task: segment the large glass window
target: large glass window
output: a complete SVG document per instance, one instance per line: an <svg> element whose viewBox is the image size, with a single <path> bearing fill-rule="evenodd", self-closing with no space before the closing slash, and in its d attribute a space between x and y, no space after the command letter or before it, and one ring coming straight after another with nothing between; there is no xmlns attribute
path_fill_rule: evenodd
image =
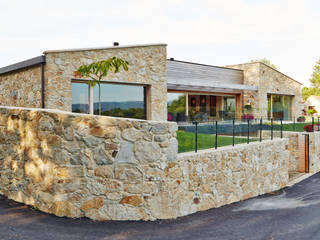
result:
<svg viewBox="0 0 320 240"><path fill-rule="evenodd" d="M182 122L186 121L187 116L186 115L186 98L184 93L168 93L167 96L167 103L168 117L168 121L171 121Z"/></svg>
<svg viewBox="0 0 320 240"><path fill-rule="evenodd" d="M73 82L72 85L72 112L83 113L89 113L89 89L87 84L85 83L77 83Z"/></svg>
<svg viewBox="0 0 320 240"><path fill-rule="evenodd" d="M268 117L270 118L288 120L290 120L292 116L291 115L292 110L291 103L291 96L281 95L268 95L267 99L268 105L267 103Z"/></svg>
<svg viewBox="0 0 320 240"><path fill-rule="evenodd" d="M131 85L112 84L103 83L101 86L101 115L110 116L129 118L146 119L145 94L145 87L141 86ZM93 104L94 114L98 114L99 110L99 100L98 102L99 94L99 90L98 86L93 88Z"/></svg>
<svg viewBox="0 0 320 240"><path fill-rule="evenodd" d="M129 118L146 119L146 103L145 99L146 93L146 87L134 85L117 84L101 83L101 115L110 116ZM89 113L91 108L94 114L99 114L99 89L97 84L93 89L86 83L72 82L72 111L80 113ZM93 95L91 103L89 96L90 88Z"/></svg>

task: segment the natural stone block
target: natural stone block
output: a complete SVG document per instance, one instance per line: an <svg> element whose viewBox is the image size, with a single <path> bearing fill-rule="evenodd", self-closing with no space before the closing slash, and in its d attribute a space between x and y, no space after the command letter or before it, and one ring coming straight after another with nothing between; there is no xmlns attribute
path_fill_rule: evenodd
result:
<svg viewBox="0 0 320 240"><path fill-rule="evenodd" d="M141 197L140 197L136 195L131 195L133 196L127 196L121 199L122 200L118 203L123 204L128 204L133 206L137 206L141 204L142 202L142 201Z"/></svg>
<svg viewBox="0 0 320 240"><path fill-rule="evenodd" d="M101 166L97 167L94 171L95 176L101 177L112 178L113 176L113 172L114 168L113 165L104 165L106 166Z"/></svg>
<svg viewBox="0 0 320 240"><path fill-rule="evenodd" d="M124 141L123 140L120 144L120 149L116 156L115 161L115 162L124 163L133 163L135 162L133 150L134 146L133 143Z"/></svg>
<svg viewBox="0 0 320 240"><path fill-rule="evenodd" d="M129 182L141 182L143 178L143 174L141 170L135 166L130 164L117 164L115 170L115 175L116 179L123 180Z"/></svg>
<svg viewBox="0 0 320 240"><path fill-rule="evenodd" d="M177 157L178 147L178 142L175 138L171 138L168 145L167 157L168 161L176 161Z"/></svg>
<svg viewBox="0 0 320 240"><path fill-rule="evenodd" d="M66 201L58 201L54 202L49 210L49 212L54 214L60 217L66 216L67 217L73 218L78 217L80 216L79 211L74 205Z"/></svg>
<svg viewBox="0 0 320 240"><path fill-rule="evenodd" d="M113 159L112 156L110 156L108 152L104 149L103 145L100 145L93 150L93 154L94 160L95 161L97 165L104 165L111 164L113 163Z"/></svg>
<svg viewBox="0 0 320 240"><path fill-rule="evenodd" d="M85 212L86 212L92 209L97 209L101 208L104 204L104 202L102 198L100 197L95 197L91 199L84 202L81 207L80 209Z"/></svg>
<svg viewBox="0 0 320 240"><path fill-rule="evenodd" d="M160 147L157 143L151 142L137 142L135 145L135 154L137 161L142 162L140 163L151 162L155 162L159 160L160 160L161 155L160 151Z"/></svg>
<svg viewBox="0 0 320 240"><path fill-rule="evenodd" d="M123 130L122 134L122 138L125 140L133 142L140 140L142 138L143 134L142 132L132 127L133 128L130 128Z"/></svg>
<svg viewBox="0 0 320 240"><path fill-rule="evenodd" d="M156 123L158 124L154 124L151 129L151 132L154 134L164 134L168 132L168 130L166 124L162 123Z"/></svg>

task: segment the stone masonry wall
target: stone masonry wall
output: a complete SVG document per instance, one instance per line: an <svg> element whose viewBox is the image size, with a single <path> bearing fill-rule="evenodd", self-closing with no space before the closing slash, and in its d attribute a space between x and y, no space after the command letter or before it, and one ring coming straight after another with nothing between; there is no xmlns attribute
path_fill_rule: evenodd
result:
<svg viewBox="0 0 320 240"><path fill-rule="evenodd" d="M258 62L243 64L228 66L229 67L244 70L244 85L258 86L258 91L245 91L243 97L244 95L244 104L251 103L253 108L252 112L256 118L267 118L267 94L293 95L292 104L292 117L297 117L301 115L302 105L301 84L278 71L262 63Z"/></svg>
<svg viewBox="0 0 320 240"><path fill-rule="evenodd" d="M23 70L5 74L0 74L0 106L6 106L29 107L41 107L41 66L37 66L29 68Z"/></svg>
<svg viewBox="0 0 320 240"><path fill-rule="evenodd" d="M86 217L96 220L149 220L174 218L252 197L284 187L288 180L288 163L289 159L288 140L284 139L226 147L216 150L200 151L196 153L185 153L177 155L176 123L137 120L78 114L59 111L1 107L0 113L0 193L13 200L31 205L41 210L58 216L77 217Z"/></svg>
<svg viewBox="0 0 320 240"><path fill-rule="evenodd" d="M288 138L289 142L288 149L290 153L289 170L289 171L293 171L295 172L299 171L299 158L303 158L304 161L304 135L308 134L309 136L309 172L312 173L316 173L320 171L320 132L315 132L311 133L305 132L283 132L283 137ZM299 137L303 139L302 140L299 145ZM303 145L301 147L300 144L301 144Z"/></svg>
<svg viewBox="0 0 320 240"><path fill-rule="evenodd" d="M201 151L198 153L183 153L178 155L178 169L181 169L181 176L182 180L178 189L183 192L183 197L178 201L182 202L177 207L179 216L186 215L186 213L194 212L220 206L234 202L247 199L258 195L277 190L286 186L288 179L288 170L289 152L287 149L288 139L277 139L273 141L269 140L261 143L257 142L253 143L219 148L218 150L213 150Z"/></svg>
<svg viewBox="0 0 320 240"><path fill-rule="evenodd" d="M114 56L119 57L129 62L129 70L126 72L122 70L116 74L110 73L104 81L127 83L146 84L150 86L150 98L149 102L150 112L150 120L165 121L167 120L166 98L167 94L166 65L166 45L145 45L147 46L127 47L114 47L102 49L76 50L49 51L45 52L46 60L46 108L63 110L67 111L71 111L72 102L71 79L75 78L74 73L81 65L107 59Z"/></svg>

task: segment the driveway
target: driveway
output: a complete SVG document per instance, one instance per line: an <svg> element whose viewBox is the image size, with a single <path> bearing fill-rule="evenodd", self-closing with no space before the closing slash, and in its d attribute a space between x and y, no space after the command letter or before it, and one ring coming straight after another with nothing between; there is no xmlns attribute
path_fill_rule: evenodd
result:
<svg viewBox="0 0 320 240"><path fill-rule="evenodd" d="M173 220L149 222L96 222L86 219L72 219L60 218L42 213L24 205L0 197L0 239L25 240L47 240L52 239L75 240L86 239L90 240L119 239L192 239L230 239L234 240L247 239L288 239L292 240L297 239L320 239L320 174L317 174L291 187L272 194L268 194L249 200L214 209Z"/></svg>

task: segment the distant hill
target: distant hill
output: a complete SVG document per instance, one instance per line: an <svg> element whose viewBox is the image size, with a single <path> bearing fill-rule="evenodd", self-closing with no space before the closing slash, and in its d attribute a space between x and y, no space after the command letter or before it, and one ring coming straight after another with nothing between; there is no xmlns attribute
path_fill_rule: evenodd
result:
<svg viewBox="0 0 320 240"><path fill-rule="evenodd" d="M142 101L127 101L123 102L101 102L101 107L103 111L108 110L118 108L122 109L127 110L131 108L144 108L144 102ZM79 112L80 108L81 110L83 109L87 112L89 107L88 104L72 104L72 111L75 112ZM94 110L98 110L99 106L99 104L98 103L94 103Z"/></svg>

